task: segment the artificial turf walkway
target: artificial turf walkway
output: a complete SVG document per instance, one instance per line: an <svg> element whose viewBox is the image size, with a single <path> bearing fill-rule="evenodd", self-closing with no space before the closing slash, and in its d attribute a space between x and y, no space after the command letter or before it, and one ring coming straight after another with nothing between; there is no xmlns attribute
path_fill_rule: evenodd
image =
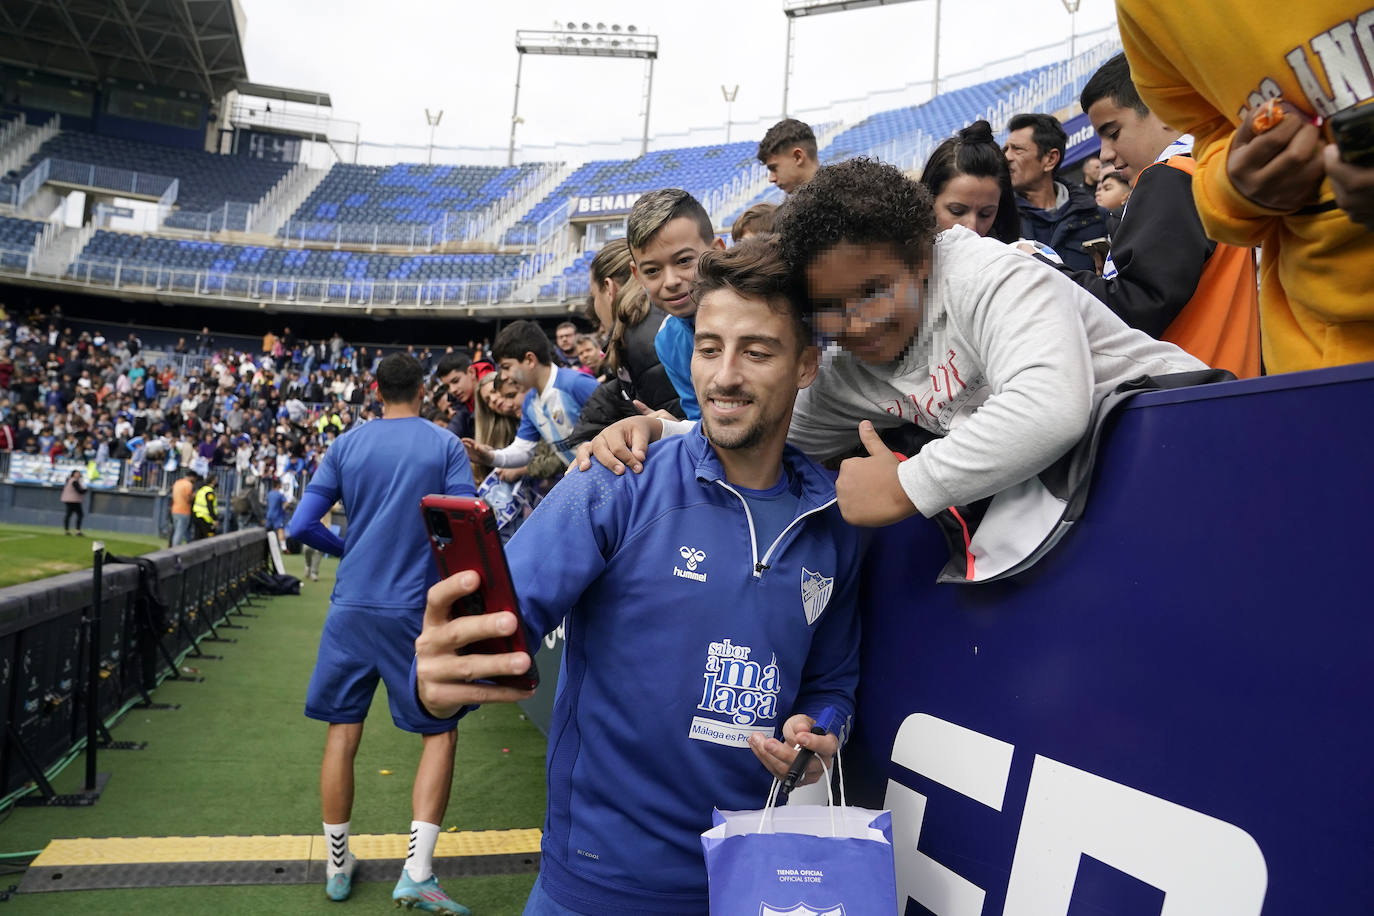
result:
<svg viewBox="0 0 1374 916"><path fill-rule="evenodd" d="M101 752L98 769L112 775L99 804L88 808L16 808L0 814L0 854L41 849L53 838L313 834L319 830L318 769L326 726L304 718L301 711L336 564L327 561L319 583L304 582L303 595L262 600L244 629L222 631L237 643L204 643L203 651L224 657L216 660L185 659L186 672L204 677L203 683L166 682L153 694L156 702L181 704L180 710L132 710L112 732L115 740L148 741L147 750ZM490 706L468 715L460 726L453 792L444 827L465 831L540 827L544 808L544 738L515 706ZM62 912L117 914L297 914L345 912L313 884L160 888L19 894L0 904L0 916ZM357 834L404 834L409 830L411 778L419 756L420 739L397 731L390 721L384 689L378 689L356 764L357 784L352 829ZM445 890L480 916L520 914L534 874L444 879ZM361 875L346 911L391 907L390 894L397 874ZM85 769L82 757L54 780L58 793L79 789ZM0 876L0 891L19 881L18 874ZM287 557L289 571L300 574L300 557Z"/></svg>

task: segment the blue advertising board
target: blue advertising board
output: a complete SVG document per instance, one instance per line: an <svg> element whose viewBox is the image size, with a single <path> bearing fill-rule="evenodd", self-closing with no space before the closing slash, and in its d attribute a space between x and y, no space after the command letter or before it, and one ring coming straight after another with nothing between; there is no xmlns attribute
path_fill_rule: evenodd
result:
<svg viewBox="0 0 1374 916"><path fill-rule="evenodd" d="M1066 150L1061 167L1066 168L1074 166L1091 155L1099 154L1101 147L1101 140L1094 130L1085 111L1064 122L1063 127L1067 136Z"/></svg>
<svg viewBox="0 0 1374 916"><path fill-rule="evenodd" d="M106 459L100 463L64 458L51 459L44 455L16 452L11 454L8 478L10 482L36 484L59 487L64 485L73 470L80 470L83 475L83 483L90 489L115 489L120 484L121 462L116 459Z"/></svg>
<svg viewBox="0 0 1374 916"><path fill-rule="evenodd" d="M906 913L942 916L1219 916L1374 913L1374 798L1369 777L1374 748L1374 680L1368 663L1374 632L1368 560L1374 511L1374 363L1139 396L1122 411L1104 440L1086 516L1038 566L1010 581L974 586L935 585L947 549L932 524L918 518L875 537L867 565L860 707L846 761L853 802L892 809L900 899Z"/></svg>

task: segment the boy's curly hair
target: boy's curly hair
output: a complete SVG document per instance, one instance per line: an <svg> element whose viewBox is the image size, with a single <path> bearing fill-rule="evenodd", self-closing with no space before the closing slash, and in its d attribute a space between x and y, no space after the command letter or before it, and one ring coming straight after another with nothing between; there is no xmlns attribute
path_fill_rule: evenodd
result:
<svg viewBox="0 0 1374 916"><path fill-rule="evenodd" d="M915 266L928 255L937 230L932 197L924 187L892 166L863 156L819 169L811 180L789 195L776 214L774 228L795 287L805 297L805 269L824 251L842 242L860 245L881 244L893 247L908 264Z"/></svg>

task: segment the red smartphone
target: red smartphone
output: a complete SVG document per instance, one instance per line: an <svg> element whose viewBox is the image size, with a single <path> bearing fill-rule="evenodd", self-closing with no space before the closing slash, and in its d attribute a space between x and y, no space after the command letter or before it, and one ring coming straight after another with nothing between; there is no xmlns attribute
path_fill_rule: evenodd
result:
<svg viewBox="0 0 1374 916"><path fill-rule="evenodd" d="M511 636L493 638L471 644L459 650L460 654L500 654L525 651L532 658L529 670L523 674L490 678L491 683L532 691L540 682L533 658L534 652L527 643L523 621L498 532L494 513L486 503L478 499L441 495L429 495L422 498L421 508L432 553L441 576L446 577L468 569L478 572L481 581L477 591L455 602L450 613L450 619L465 615L511 611L521 623Z"/></svg>

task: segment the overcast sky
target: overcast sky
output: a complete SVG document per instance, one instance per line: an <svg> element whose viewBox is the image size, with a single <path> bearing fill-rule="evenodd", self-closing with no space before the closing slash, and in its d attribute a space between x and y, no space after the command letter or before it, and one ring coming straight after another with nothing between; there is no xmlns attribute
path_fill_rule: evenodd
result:
<svg viewBox="0 0 1374 916"><path fill-rule="evenodd" d="M687 4L622 0L389 0L240 0L247 17L245 52L252 81L330 93L336 118L360 122L363 142L425 144L430 136L423 110L444 111L434 142L440 146L505 147L508 142L516 65L514 32L569 21L631 24L661 37L652 95L651 135L725 123L721 85L740 87L731 120L741 123L775 115L781 108L786 27L781 0L693 0ZM935 0L918 1L797 20L790 110L795 112L930 78L932 62ZM523 68L518 141L522 144L585 143L640 136L643 62L526 55ZM1067 38L1072 20L1061 0L942 0L940 73L962 71ZM1099 30L1116 20L1113 0L1083 0L1075 21L1078 34Z"/></svg>

